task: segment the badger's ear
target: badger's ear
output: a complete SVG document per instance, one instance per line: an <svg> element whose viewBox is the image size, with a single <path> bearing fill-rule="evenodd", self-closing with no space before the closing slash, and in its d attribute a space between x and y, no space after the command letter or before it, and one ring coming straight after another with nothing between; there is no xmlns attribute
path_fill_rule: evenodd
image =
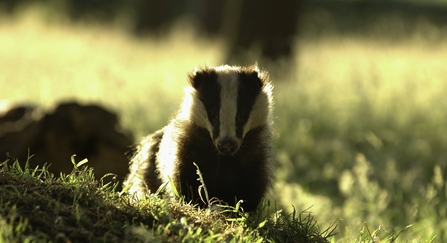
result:
<svg viewBox="0 0 447 243"><path fill-rule="evenodd" d="M266 72L262 71L258 68L257 63L253 65L244 67L241 68L241 73L240 78L243 79L245 83L250 83L253 85L250 87L258 87L260 90L267 82L268 84L268 75Z"/></svg>
<svg viewBox="0 0 447 243"><path fill-rule="evenodd" d="M193 71L195 72L190 73L189 76L189 82L193 88L194 87L196 90L199 87L202 81L203 77L203 72L200 70L197 69Z"/></svg>
<svg viewBox="0 0 447 243"><path fill-rule="evenodd" d="M257 79L260 83L262 88L263 87L270 83L269 77L269 73L266 71L259 69L259 66L258 68L257 63L253 64L255 65L250 66L251 74L252 78L255 79ZM256 75L256 78L255 77Z"/></svg>
<svg viewBox="0 0 447 243"><path fill-rule="evenodd" d="M211 80L216 80L217 78L217 72L216 74L215 70L209 69L203 69L201 70L196 70L189 75L189 81L192 87L196 88L194 89L199 89L199 87L201 87L204 82L208 82Z"/></svg>
<svg viewBox="0 0 447 243"><path fill-rule="evenodd" d="M258 70L253 70L249 75L252 80L254 80L255 83L256 81L261 88L263 85L263 83L260 77Z"/></svg>

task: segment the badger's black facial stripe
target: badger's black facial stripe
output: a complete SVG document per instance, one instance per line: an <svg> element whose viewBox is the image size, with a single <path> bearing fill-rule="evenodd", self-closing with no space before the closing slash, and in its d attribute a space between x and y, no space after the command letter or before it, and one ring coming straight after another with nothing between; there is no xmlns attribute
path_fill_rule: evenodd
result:
<svg viewBox="0 0 447 243"><path fill-rule="evenodd" d="M208 70L203 70L195 72L194 74L190 76L190 82L193 87L198 90L200 89L204 90L203 89L208 86L203 86L201 85L206 85L213 82L214 80L214 84L217 80L217 75L216 71L211 69L206 69Z"/></svg>
<svg viewBox="0 0 447 243"><path fill-rule="evenodd" d="M200 72L199 72L193 77L191 82L193 86L197 91L199 100L200 99L205 107L209 120L213 127L213 139L219 135L220 119L219 115L220 103L220 98L219 100L220 92L220 86L217 81L218 75L215 70L205 70Z"/></svg>
<svg viewBox="0 0 447 243"><path fill-rule="evenodd" d="M257 72L245 73L243 72L238 74L239 84L237 105L236 126L236 136L242 139L243 133L243 128L248 119L256 98L260 92L262 87L262 81L258 77Z"/></svg>

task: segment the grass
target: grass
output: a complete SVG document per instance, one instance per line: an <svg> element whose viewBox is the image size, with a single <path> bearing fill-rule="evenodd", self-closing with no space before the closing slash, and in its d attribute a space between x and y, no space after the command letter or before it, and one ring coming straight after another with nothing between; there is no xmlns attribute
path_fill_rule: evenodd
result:
<svg viewBox="0 0 447 243"><path fill-rule="evenodd" d="M329 242L325 240L334 232L330 229L320 233L314 217L305 213L288 215L279 211L270 211L267 202L265 207L266 216L244 213L236 208L223 207L219 210L201 209L178 201L172 202L153 193L137 203L130 203L130 197L125 191L115 192L116 183L104 183L94 179L94 169L81 165L84 161L77 164L73 162L74 168L70 174L57 177L49 173L46 167L30 169L27 165L23 169L17 161L13 163L4 162L0 164L0 192L2 196L0 204L0 242L194 242L214 242L218 241L233 242Z"/></svg>
<svg viewBox="0 0 447 243"><path fill-rule="evenodd" d="M331 215L324 220L343 218L340 227L348 226L349 230L362 228L364 221L374 228L382 228L394 234L412 224L399 239L421 241L435 236L440 242L445 241L445 226L446 178L446 118L444 92L447 86L444 80L445 72L441 65L446 59L441 53L447 49L445 45L428 46L416 38L399 44L359 39L355 40L342 38L303 44L298 59L302 70L297 73L295 85L287 84L276 88L277 128L279 134L288 134L277 139L279 167L277 176L287 183L281 184L281 190L294 191L285 202L299 202L305 207L309 200L316 204L315 211L322 215ZM304 194L310 194L308 200L302 200Z"/></svg>
<svg viewBox="0 0 447 243"><path fill-rule="evenodd" d="M277 157L275 193L270 196L270 202L276 202L268 214L257 219L237 214L229 221L212 211L199 211L193 207L169 204L153 196L138 205L126 204L125 196L113 191L113 185L103 185L88 178L93 172L82 166L69 175L56 179L40 171L23 173L15 166L3 164L0 176L10 186L2 186L0 227L9 241L39 239L56 241L52 231L39 228L41 224L57 230L57 217L63 217L63 225L77 231L82 239L113 241L133 240L174 241L193 239L217 239L231 241L240 239L281 241L278 237L296 237L303 225L316 235L328 236L332 224L337 223L337 235L326 238L332 242L447 242L447 184L447 128L445 67L447 48L446 42L427 39L420 33L398 42L367 38L332 35L310 38L301 32L292 64L269 65L275 86L275 144ZM1 98L13 103L31 102L49 108L61 100L75 99L81 102L95 102L119 112L123 123L138 137L160 128L179 105L187 73L197 66L221 64L226 47L218 40L207 40L195 34L194 30L184 25L178 25L163 39L135 39L118 27L97 25L75 24L43 15L41 10L24 10L14 17L0 20L0 78ZM31 209L36 205L52 212L38 217L29 216L40 211ZM193 224L198 218L209 223ZM70 233L61 230L63 239ZM282 209L280 216L275 216L277 209ZM316 230L316 219L321 228ZM83 180L91 183L78 183Z"/></svg>

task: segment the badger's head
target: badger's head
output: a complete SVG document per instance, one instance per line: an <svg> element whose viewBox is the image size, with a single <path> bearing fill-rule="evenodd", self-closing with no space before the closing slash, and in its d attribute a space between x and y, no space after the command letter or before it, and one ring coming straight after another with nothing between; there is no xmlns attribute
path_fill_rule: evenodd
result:
<svg viewBox="0 0 447 243"><path fill-rule="evenodd" d="M271 91L272 87L268 79L267 73L260 71L256 66L244 67L220 66L220 67L200 69L192 73L189 78L191 86L186 89L186 94L182 109L181 116L191 121L195 124L208 130L212 141L215 147L221 154L230 155L237 153L243 142L245 135L251 130L263 126L269 126L270 122L271 99Z"/></svg>

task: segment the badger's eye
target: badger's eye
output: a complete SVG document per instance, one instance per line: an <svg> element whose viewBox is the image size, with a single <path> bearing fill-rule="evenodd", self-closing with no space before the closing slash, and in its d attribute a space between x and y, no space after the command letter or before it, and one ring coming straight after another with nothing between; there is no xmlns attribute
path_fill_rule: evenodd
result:
<svg viewBox="0 0 447 243"><path fill-rule="evenodd" d="M239 111L238 114L237 118L242 121L244 121L247 117L247 113L248 115L247 111L243 110L241 111Z"/></svg>
<svg viewBox="0 0 447 243"><path fill-rule="evenodd" d="M213 121L217 118L218 110L214 108L212 109L210 109L208 113L209 119L211 121Z"/></svg>
<svg viewBox="0 0 447 243"><path fill-rule="evenodd" d="M210 112L211 117L212 116L216 116L217 114L217 110L216 109L212 109Z"/></svg>

